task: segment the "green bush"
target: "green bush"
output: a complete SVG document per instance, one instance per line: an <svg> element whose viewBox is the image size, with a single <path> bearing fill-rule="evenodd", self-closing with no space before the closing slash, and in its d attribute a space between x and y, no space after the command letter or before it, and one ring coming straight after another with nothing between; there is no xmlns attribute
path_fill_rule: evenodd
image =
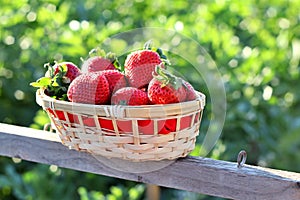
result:
<svg viewBox="0 0 300 200"><path fill-rule="evenodd" d="M42 127L48 119L35 102L35 89L28 86L30 82L42 76L44 72L43 64L52 60L66 60L81 65L80 57L85 58L90 50L100 44L107 38L113 35L136 28L147 27L158 27L174 30L198 42L209 54L217 65L225 85L227 102L226 120L221 137L213 150L208 156L218 159L234 161L239 151L244 148L248 153L247 163L300 172L300 157L296 155L300 148L300 112L298 108L300 104L299 79L300 40L299 1L256 1L252 0L240 1L236 0L230 1L221 0L215 1L159 1L143 0L129 1L123 0L115 1L105 0L101 1L83 0L74 1L50 0L45 1L29 0L14 1L0 0L1 7L0 26L0 122L38 128ZM55 198L72 199L102 199L106 196L109 199L134 198L143 198L144 186L136 183L62 169L51 170L48 166L26 162L16 163L6 158L0 158L1 167L0 186L0 199L51 199ZM208 90L204 83L191 76L187 77L195 87L202 88L209 98L202 124L201 130L204 134L209 124L210 102ZM174 57L173 61L181 74L187 74L189 65L186 60ZM180 196L177 191L164 189L164 195L175 198ZM126 49L126 43L119 41L113 45L115 51ZM191 195L190 198L199 199L208 198L200 195ZM198 143L204 138L201 134Z"/></svg>

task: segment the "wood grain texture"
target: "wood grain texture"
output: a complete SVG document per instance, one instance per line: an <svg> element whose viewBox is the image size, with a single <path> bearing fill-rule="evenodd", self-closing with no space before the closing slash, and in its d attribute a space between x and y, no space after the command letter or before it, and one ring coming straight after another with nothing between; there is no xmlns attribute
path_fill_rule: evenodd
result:
<svg viewBox="0 0 300 200"><path fill-rule="evenodd" d="M298 173L247 165L241 168L237 168L237 164L233 162L215 160L208 158L194 157L190 157L179 159L171 164L159 170L146 173L134 173L124 172L110 168L88 153L78 152L74 150L70 150L61 144L57 135L52 133L27 128L4 124L0 124L0 155L10 157L17 157L26 160L46 164L87 172L109 176L124 179L152 184L216 196L233 199L253 200L254 199L275 200L277 199L300 200L300 174Z"/></svg>

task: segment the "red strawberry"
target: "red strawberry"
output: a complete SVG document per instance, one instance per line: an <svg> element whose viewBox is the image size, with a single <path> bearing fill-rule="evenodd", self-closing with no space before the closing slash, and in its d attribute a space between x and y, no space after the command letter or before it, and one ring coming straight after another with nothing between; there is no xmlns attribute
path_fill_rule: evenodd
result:
<svg viewBox="0 0 300 200"><path fill-rule="evenodd" d="M118 127L118 131L119 129L120 133L130 133L134 132L132 130L132 121L130 120L116 120L117 125Z"/></svg>
<svg viewBox="0 0 300 200"><path fill-rule="evenodd" d="M173 124L175 123L176 125L176 119L174 122L174 119L168 119L166 120L159 120L158 123L159 132L157 133L162 134L167 134L171 132L174 132L175 130L169 128L174 126Z"/></svg>
<svg viewBox="0 0 300 200"><path fill-rule="evenodd" d="M114 128L113 123L111 119L99 118L98 119L99 122L102 130L103 128L105 131L109 131L113 132L114 130Z"/></svg>
<svg viewBox="0 0 300 200"><path fill-rule="evenodd" d="M152 78L152 73L154 72L156 64L157 65L162 65L160 66L164 68L164 64L170 65L168 64L170 64L166 56L165 56L160 48L155 49L151 48L152 41L151 40L147 42L146 42L144 46L144 50L141 50L135 51L128 55L125 61L124 67L125 73L128 79L131 86L134 87L138 88L147 87L147 86Z"/></svg>
<svg viewBox="0 0 300 200"><path fill-rule="evenodd" d="M183 83L186 89L187 94L186 99L186 101L191 101L196 99L197 95L192 85L188 82L183 80Z"/></svg>
<svg viewBox="0 0 300 200"><path fill-rule="evenodd" d="M111 104L114 105L145 105L149 104L149 100L146 92L137 88L131 87L125 87L120 89L113 94L111 98Z"/></svg>
<svg viewBox="0 0 300 200"><path fill-rule="evenodd" d="M71 83L67 93L68 97L70 101L79 103L96 104L107 104L109 100L110 95L109 84L105 76L100 72L90 72L92 73L83 74L78 77Z"/></svg>
<svg viewBox="0 0 300 200"><path fill-rule="evenodd" d="M49 108L47 108L47 110L52 116L57 118L61 120L66 120L65 116L64 115L63 111L55 110L53 110Z"/></svg>
<svg viewBox="0 0 300 200"><path fill-rule="evenodd" d="M154 134L154 121L152 120L147 119L145 120L138 120L138 127L139 133L149 135ZM166 129L165 124L165 120L161 120L157 121L157 128L158 134L166 134L170 133L170 131Z"/></svg>
<svg viewBox="0 0 300 200"><path fill-rule="evenodd" d="M149 119L144 119L146 120L139 120L137 121L138 125L138 130L140 134L154 134L154 121Z"/></svg>
<svg viewBox="0 0 300 200"><path fill-rule="evenodd" d="M174 132L176 131L177 119L175 118L171 118L173 119L169 119L165 120L165 122L164 126L166 129L167 130L170 132Z"/></svg>
<svg viewBox="0 0 300 200"><path fill-rule="evenodd" d="M85 61L84 62L82 66L83 73L84 72L93 72L107 70L116 70L115 66L113 64L110 60L99 56L94 56L96 57L92 57Z"/></svg>
<svg viewBox="0 0 300 200"><path fill-rule="evenodd" d="M180 119L180 125L179 130L182 130L187 128L190 127L192 120L192 116L185 116ZM175 118L171 118L173 119L167 119L165 125L166 129L170 131L171 132L175 132L176 130L177 123L177 119Z"/></svg>
<svg viewBox="0 0 300 200"><path fill-rule="evenodd" d="M171 132L175 132L176 130L177 122L177 118L172 118L170 119L159 121L161 127L160 134L166 134ZM180 119L180 125L179 130L182 130L187 128L190 127L192 120L192 116L185 116Z"/></svg>
<svg viewBox="0 0 300 200"><path fill-rule="evenodd" d="M85 126L93 127L97 127L96 126L94 118L88 117L82 117L83 123Z"/></svg>
<svg viewBox="0 0 300 200"><path fill-rule="evenodd" d="M116 120L117 126L120 133L132 133L132 122L128 120L126 121L120 120ZM112 120L105 119L101 118L98 118L99 123L102 129L106 131L114 131L114 127L113 126ZM84 125L91 127L96 127L96 124L94 118L88 117L83 117L83 121Z"/></svg>
<svg viewBox="0 0 300 200"><path fill-rule="evenodd" d="M60 73L64 73L64 76L68 79L65 79L63 80L69 83L72 82L75 78L81 74L81 72L79 68L74 64L71 62L62 62L60 63L56 63L53 67L54 72L53 73L54 76ZM47 70L51 70L51 67L50 69ZM64 69L65 68L67 69Z"/></svg>
<svg viewBox="0 0 300 200"><path fill-rule="evenodd" d="M186 97L186 90L183 83L183 80L171 74L164 69L163 69L158 66L156 68L156 73L159 75L155 75L153 79L150 82L148 88L148 96L152 104L164 104L177 103L185 101Z"/></svg>
<svg viewBox="0 0 300 200"><path fill-rule="evenodd" d="M111 93L113 93L119 89L127 86L127 81L123 73L120 72L116 70L106 70L101 73L107 78L109 85L109 86Z"/></svg>
<svg viewBox="0 0 300 200"><path fill-rule="evenodd" d="M36 87L42 88L47 95L56 99L63 100L67 100L67 94L66 94L69 86L72 81L81 74L81 72L77 66L70 62L63 62L59 63L54 63L53 65L49 63L48 63L43 66L48 67L47 73L46 71L45 76L30 84L31 86Z"/></svg>
<svg viewBox="0 0 300 200"><path fill-rule="evenodd" d="M150 50L139 50L133 52L127 56L124 66L125 74L127 77L131 86L134 87L138 88L145 87L149 83L152 78L152 74L154 70L156 65L158 65L163 62L162 61L158 53L154 51Z"/></svg>
<svg viewBox="0 0 300 200"><path fill-rule="evenodd" d="M185 116L181 118L180 125L180 130L182 130L190 127L192 122L192 116Z"/></svg>
<svg viewBox="0 0 300 200"><path fill-rule="evenodd" d="M45 109L54 117L59 119L60 120L66 121L66 118L63 112L64 111L57 110L53 110L49 108ZM74 123L74 119L75 115L68 113L67 114L68 118L70 123Z"/></svg>
<svg viewBox="0 0 300 200"><path fill-rule="evenodd" d="M112 53L111 52L106 54L105 51L99 48L95 48L89 52L89 57L87 60L83 61L82 70L84 72L93 72L107 70L116 70L116 68L119 64L116 55Z"/></svg>

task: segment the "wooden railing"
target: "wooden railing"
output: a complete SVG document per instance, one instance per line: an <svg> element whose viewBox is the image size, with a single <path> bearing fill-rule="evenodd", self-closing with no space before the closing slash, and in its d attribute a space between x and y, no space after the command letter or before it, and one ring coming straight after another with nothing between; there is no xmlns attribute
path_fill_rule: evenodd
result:
<svg viewBox="0 0 300 200"><path fill-rule="evenodd" d="M300 173L284 171L256 166L246 165L238 168L237 163L198 157L188 157L177 160L170 165L158 170L144 173L135 173L123 172L108 167L104 165L92 155L88 153L78 152L74 150L70 150L61 144L57 135L49 132L36 130L24 127L4 124L0 124L0 155L10 157L14 157L29 161L57 166L65 168L98 174L129 180L162 186L184 190L232 199L251 199L274 200L278 199L283 200L300 200Z"/></svg>

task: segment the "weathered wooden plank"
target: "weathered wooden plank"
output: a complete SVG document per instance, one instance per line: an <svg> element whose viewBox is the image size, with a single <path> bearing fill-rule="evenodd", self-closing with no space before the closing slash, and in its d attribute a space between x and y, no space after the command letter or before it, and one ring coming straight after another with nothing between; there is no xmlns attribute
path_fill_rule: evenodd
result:
<svg viewBox="0 0 300 200"><path fill-rule="evenodd" d="M183 159L179 159L170 165L156 171L141 173L124 172L110 168L100 162L93 156L87 153L78 152L71 150L60 144L59 139L56 134L27 128L4 124L0 124L0 156L17 157L25 160L52 165L56 165L61 167L119 178L185 190L216 196L235 199L280 199L300 200L300 173L283 171L255 166L246 165L242 168L238 168L236 163L197 157L188 157ZM127 165L132 164L128 161Z"/></svg>

